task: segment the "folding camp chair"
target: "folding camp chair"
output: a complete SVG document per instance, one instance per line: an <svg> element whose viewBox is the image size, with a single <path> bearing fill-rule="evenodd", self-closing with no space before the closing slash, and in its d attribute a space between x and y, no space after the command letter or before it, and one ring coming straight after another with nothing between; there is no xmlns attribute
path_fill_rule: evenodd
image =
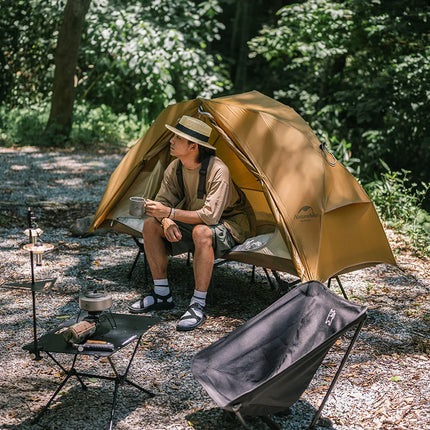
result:
<svg viewBox="0 0 430 430"><path fill-rule="evenodd" d="M279 237L279 232L277 231L258 235L248 239L243 243L234 247L230 252L215 261L214 266L217 267L231 261L238 261L243 263L252 265L252 277L251 282L254 282L255 276L255 268L258 266L262 267L268 282L272 290L277 290L279 294L284 290L288 290L300 282L299 279L289 282L281 279L277 270L279 266L266 266L267 260L263 256L273 255L273 251L266 246L273 242L273 238ZM142 235L142 231L145 218L139 218L131 216L122 216L115 219L116 230L131 236L136 245L138 250L127 277L131 279L134 270L141 256L143 256L144 264L144 281L147 282L148 268ZM191 250L187 257L187 265L190 265ZM297 275L292 265L289 271L296 276ZM272 281L268 270L270 270L276 281ZM340 283L340 280L337 280L345 297L345 293Z"/></svg>
<svg viewBox="0 0 430 430"><path fill-rule="evenodd" d="M324 358L338 338L356 325L355 332L328 390L309 428L314 427L346 361L360 331L366 317L366 307L356 305L333 293L320 282L312 281L301 284L286 294L265 310L226 336L196 354L192 361L191 368L194 375L211 397L221 408L235 413L245 429L248 428L244 416L249 415L263 416L267 422L267 415L284 411L297 401L308 386Z"/></svg>

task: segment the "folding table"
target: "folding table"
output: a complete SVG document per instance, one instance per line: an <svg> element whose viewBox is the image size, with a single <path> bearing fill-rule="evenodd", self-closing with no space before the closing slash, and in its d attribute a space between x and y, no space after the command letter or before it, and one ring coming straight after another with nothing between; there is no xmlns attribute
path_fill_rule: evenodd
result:
<svg viewBox="0 0 430 430"><path fill-rule="evenodd" d="M71 377L76 376L83 389L87 388L81 377L101 379L115 382L110 419L109 429L113 429L113 423L119 386L127 383L153 397L155 395L129 379L128 374L144 333L159 321L160 317L107 313L100 315L97 330L90 340L107 342L113 345L112 350L88 350L78 351L78 348L65 341L61 333L63 328L67 327L77 322L76 318L68 321L56 329L42 336L38 341L37 346L40 351L44 352L65 372L66 376L48 402L34 419L36 423L47 410L57 395ZM105 375L88 373L78 370L76 366L80 355L85 355L97 357L106 357L113 371L112 375ZM120 374L112 360L112 355L137 339L136 344L123 374ZM54 357L56 353L73 355L71 367L67 369ZM35 346L33 342L24 346L23 349L33 352Z"/></svg>

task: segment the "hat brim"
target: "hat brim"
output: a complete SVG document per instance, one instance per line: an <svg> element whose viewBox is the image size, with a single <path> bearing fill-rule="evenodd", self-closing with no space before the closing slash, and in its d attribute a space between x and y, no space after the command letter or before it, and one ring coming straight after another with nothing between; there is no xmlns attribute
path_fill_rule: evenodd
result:
<svg viewBox="0 0 430 430"><path fill-rule="evenodd" d="M206 142L181 131L172 126L165 124L165 127L174 133L190 141L213 150L216 150L216 148L207 142Z"/></svg>

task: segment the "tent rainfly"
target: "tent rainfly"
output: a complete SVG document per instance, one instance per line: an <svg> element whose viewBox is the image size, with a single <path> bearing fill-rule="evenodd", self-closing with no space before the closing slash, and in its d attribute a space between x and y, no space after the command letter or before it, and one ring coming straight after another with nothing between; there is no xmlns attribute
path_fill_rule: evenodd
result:
<svg viewBox="0 0 430 430"><path fill-rule="evenodd" d="M340 162L336 160L320 142L309 126L293 109L258 92L253 92L211 99L200 98L171 105L164 110L148 130L126 154L111 176L90 227L90 231L99 228L111 228L117 231L138 235L139 231L130 227L129 197L139 195L154 199L161 182L163 171L172 159L169 152L169 141L171 134L164 124L174 124L181 115L197 116L213 127L210 143L216 147L217 154L229 167L232 178L247 196L255 212L257 221L257 236L234 248L225 258L293 274L303 281L316 280L322 282L337 275L381 263L396 264L386 236L372 202L357 181Z"/></svg>

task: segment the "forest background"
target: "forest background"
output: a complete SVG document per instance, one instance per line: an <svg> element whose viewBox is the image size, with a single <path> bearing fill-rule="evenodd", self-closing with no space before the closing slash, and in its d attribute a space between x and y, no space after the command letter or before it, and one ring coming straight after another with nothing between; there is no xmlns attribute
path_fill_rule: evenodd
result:
<svg viewBox="0 0 430 430"><path fill-rule="evenodd" d="M356 177L368 192L385 224L405 233L418 254L430 255L430 197L430 134L430 7L427 0L311 0L305 1L255 0L0 0L0 146L73 147L88 149L95 146L128 146L142 135L159 113L169 104L197 97L209 98L253 90L257 90L292 107L307 121L319 138Z"/></svg>

